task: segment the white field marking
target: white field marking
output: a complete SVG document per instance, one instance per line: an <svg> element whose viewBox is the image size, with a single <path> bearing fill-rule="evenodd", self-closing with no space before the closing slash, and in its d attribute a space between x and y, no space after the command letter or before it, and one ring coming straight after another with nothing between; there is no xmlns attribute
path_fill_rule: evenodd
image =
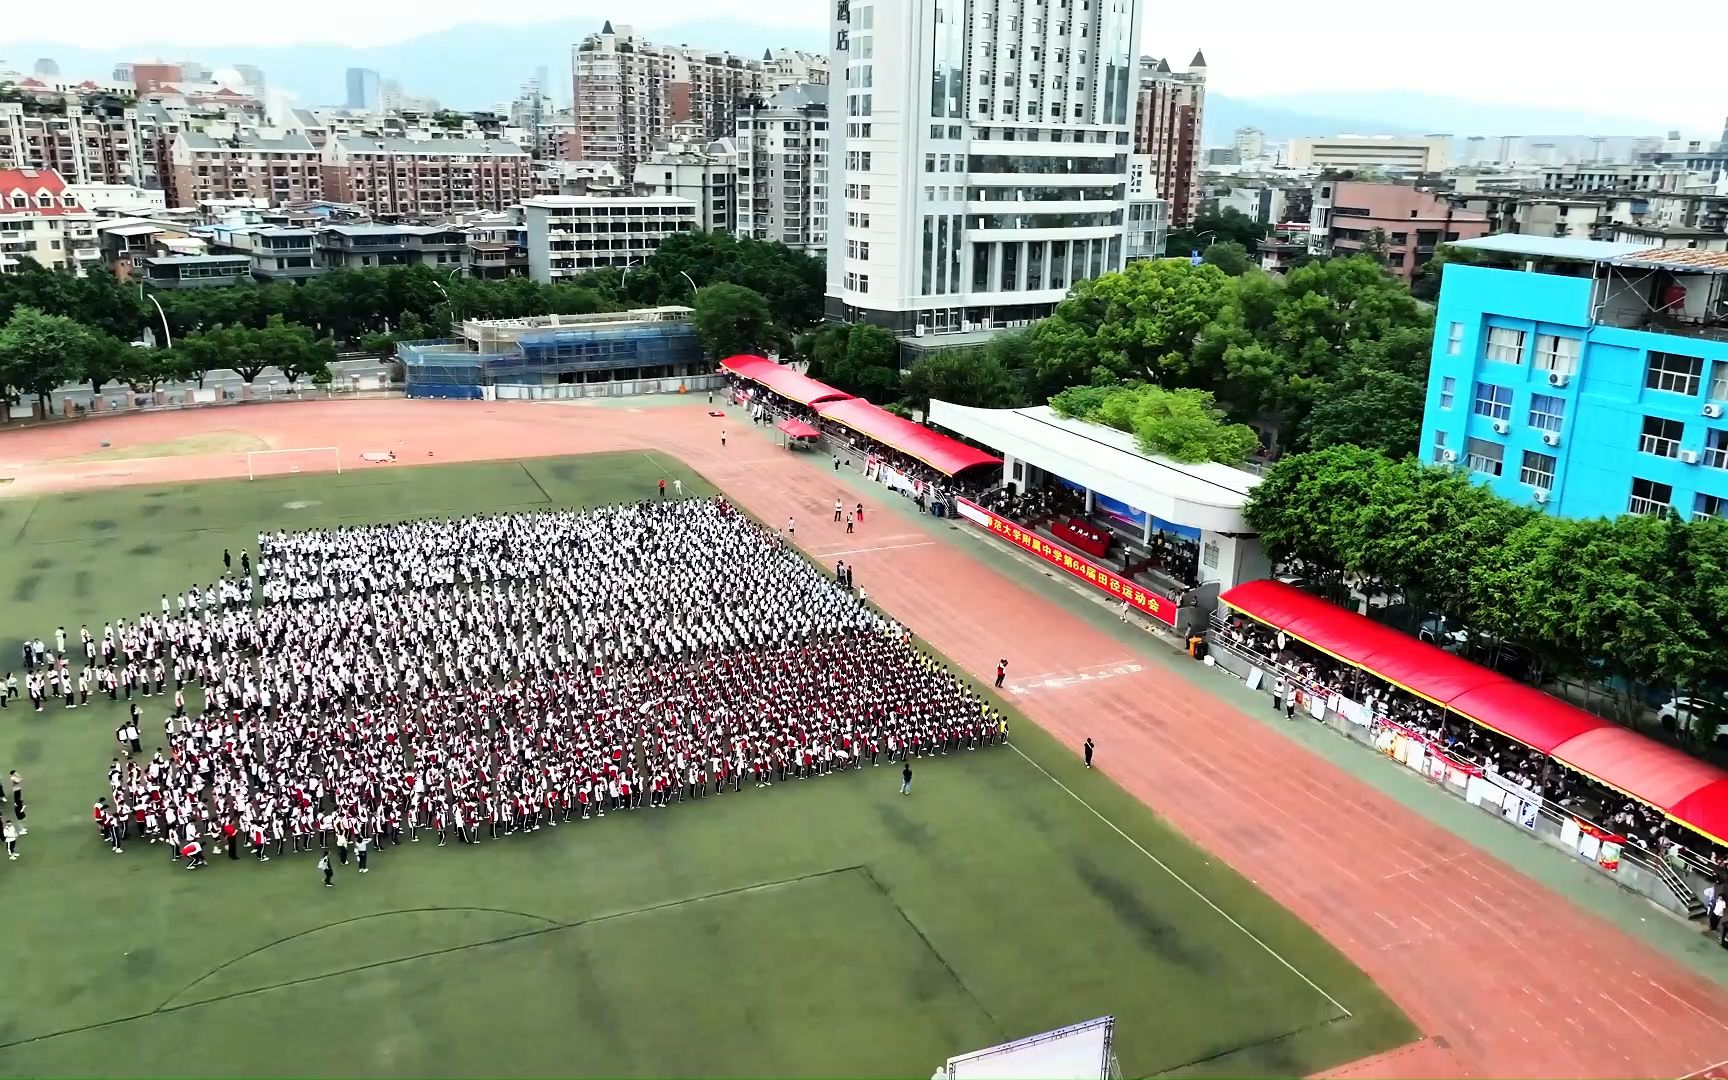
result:
<svg viewBox="0 0 1728 1080"><path fill-rule="evenodd" d="M844 555L916 548L935 545L936 541L923 541L914 543L892 544L887 544L822 552L812 552L816 557L821 558Z"/></svg>
<svg viewBox="0 0 1728 1080"><path fill-rule="evenodd" d="M1149 860L1257 945L1265 952L1324 998L1342 1014L1342 1018L1352 1018L1354 1014L1340 1002L1250 930L1244 926L1193 885L1145 848L1077 794L1010 742L1009 746L1024 760L1115 832Z"/></svg>
<svg viewBox="0 0 1728 1080"><path fill-rule="evenodd" d="M1728 1058L1724 1060L1704 1067L1681 1078L1681 1080L1691 1080L1696 1077L1703 1077L1711 1073L1728 1065Z"/></svg>
<svg viewBox="0 0 1728 1080"><path fill-rule="evenodd" d="M1067 673L1053 673L1008 681L1004 688L1017 695L1025 695L1040 689L1062 689L1108 678L1139 673L1144 666L1127 660L1111 664L1096 665Z"/></svg>

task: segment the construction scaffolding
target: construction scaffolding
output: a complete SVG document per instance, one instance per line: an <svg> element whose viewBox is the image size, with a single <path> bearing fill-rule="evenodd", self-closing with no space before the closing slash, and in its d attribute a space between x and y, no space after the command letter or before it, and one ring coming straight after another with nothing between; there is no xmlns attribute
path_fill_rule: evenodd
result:
<svg viewBox="0 0 1728 1080"><path fill-rule="evenodd" d="M464 322L461 338L398 343L398 356L405 369L408 397L479 398L495 396L497 387L556 387L560 385L621 382L638 383L700 378L711 374L687 308L661 308L587 315Z"/></svg>

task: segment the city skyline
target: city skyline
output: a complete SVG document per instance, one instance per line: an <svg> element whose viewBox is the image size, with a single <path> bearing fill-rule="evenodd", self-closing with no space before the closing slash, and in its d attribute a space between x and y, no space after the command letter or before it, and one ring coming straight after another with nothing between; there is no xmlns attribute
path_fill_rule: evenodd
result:
<svg viewBox="0 0 1728 1080"><path fill-rule="evenodd" d="M1183 57L1203 48L1211 61L1216 92L1265 98L1404 92L1531 107L1588 111L1645 121L1653 130L1675 128L1698 134L1719 131L1728 100L1704 67L1676 65L1664 71L1662 80L1617 80L1603 76L1601 54L1591 40L1481 0L1467 0L1448 9L1445 26L1419 30L1389 24L1367 0L1328 0L1325 20L1289 27L1288 11L1265 0L1253 0L1224 27L1205 9L1153 9L1141 21L1141 40L1152 53ZM218 26L187 26L171 45L130 34L117 0L96 0L95 13L112 6L116 18L84 20L75 37L67 38L64 21L39 8L27 7L9 21L0 56L19 67L53 54L49 42L113 51L116 60L137 58L158 47L184 51L242 49L257 41L307 48L372 48L394 45L461 26L528 27L550 21L594 21L623 17L646 34L711 17L712 9L688 0L675 0L644 13L621 11L613 4L528 0L476 21L471 6L436 0L415 4L391 0L357 8L327 0L306 0L291 26L263 11L235 12ZM733 21L758 33L783 33L790 48L821 39L829 13L825 6L771 1ZM1703 24L1709 12L1702 0L1679 0L1679 21ZM1584 14L1607 13L1606 0L1583 0ZM732 43L716 40L691 43L726 50ZM342 26L341 42L329 40L329 25ZM1445 58L1444 68L1420 62L1423 57ZM1288 63L1266 63L1267 56L1288 57ZM1484 25L1496 27L1492 40L1485 40Z"/></svg>

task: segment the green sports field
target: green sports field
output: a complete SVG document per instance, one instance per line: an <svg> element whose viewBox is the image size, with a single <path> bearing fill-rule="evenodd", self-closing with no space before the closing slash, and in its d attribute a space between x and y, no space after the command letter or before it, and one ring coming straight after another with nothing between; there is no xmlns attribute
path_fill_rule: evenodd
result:
<svg viewBox="0 0 1728 1080"><path fill-rule="evenodd" d="M1115 1014L1123 1074L1289 1075L1309 1073L1409 1041L1414 1029L1364 976L1311 931L1022 720L1010 745L920 763L913 796L899 797L897 768L871 769L463 847L422 843L379 851L367 878L339 871L336 889L321 889L314 857L289 855L263 866L214 858L209 872L183 873L161 848L139 843L111 855L88 819L125 705L0 713L0 772L16 767L26 779L30 827L17 862L0 862L5 984L0 1013L0 1075L697 1075L928 1076L948 1056L1104 1014ZM646 498L661 475L712 493L704 480L670 458L620 454L506 463L381 468L347 473L0 500L0 673L18 669L18 640L156 608L160 594L216 578L223 548L256 550L257 531ZM152 750L164 710L146 707L145 747Z"/></svg>

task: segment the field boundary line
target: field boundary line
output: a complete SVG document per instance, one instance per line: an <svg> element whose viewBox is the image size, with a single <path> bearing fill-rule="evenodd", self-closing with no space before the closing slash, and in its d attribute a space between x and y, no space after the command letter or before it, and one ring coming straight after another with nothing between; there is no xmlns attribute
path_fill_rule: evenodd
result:
<svg viewBox="0 0 1728 1080"><path fill-rule="evenodd" d="M454 945L245 989L180 1004L165 1004L150 1010L84 1024L0 1043L0 1051L51 1039L147 1019L154 1016L212 1005L234 999L433 957L510 942L710 900L857 871L869 872L863 864L827 868L783 879L753 883L568 922L508 910L465 907L430 907L371 913L324 924L250 951L223 966L281 943L334 927L393 914L470 910L486 910L538 919L551 925L489 939ZM218 968L188 985L195 985Z"/></svg>
<svg viewBox="0 0 1728 1080"><path fill-rule="evenodd" d="M1162 1077L1178 1071L1213 1062L1231 1055L1270 1046L1313 1030L1341 1021L1345 1017L1332 1017L1303 1024L1289 1030L1273 1034L1257 1040L1221 1050L1183 1063L1178 1064L1148 1075L1148 1077Z"/></svg>
<svg viewBox="0 0 1728 1080"><path fill-rule="evenodd" d="M1020 757L1099 819L1174 880L1185 888L1257 945L1265 952L1324 998L1346 1018L1352 1018L1355 1014L1251 930L1242 924L1201 891L1118 826L1011 742L1008 744Z"/></svg>
<svg viewBox="0 0 1728 1080"><path fill-rule="evenodd" d="M529 467L526 459L518 459L517 464L539 492L547 505L551 506L555 505L551 497L537 477Z"/></svg>
<svg viewBox="0 0 1728 1080"><path fill-rule="evenodd" d="M936 948L924 931L867 866L858 867L869 883L891 907L924 946L938 961L954 982L965 995L990 1022L999 1037L1006 1038L1008 1033L999 1020L965 981L940 950Z"/></svg>
<svg viewBox="0 0 1728 1080"><path fill-rule="evenodd" d="M1693 1080L1693 1078L1699 1078L1708 1076L1718 1070L1728 1066L1728 1058L1724 1060L1707 1065L1684 1076L1679 1080Z"/></svg>

